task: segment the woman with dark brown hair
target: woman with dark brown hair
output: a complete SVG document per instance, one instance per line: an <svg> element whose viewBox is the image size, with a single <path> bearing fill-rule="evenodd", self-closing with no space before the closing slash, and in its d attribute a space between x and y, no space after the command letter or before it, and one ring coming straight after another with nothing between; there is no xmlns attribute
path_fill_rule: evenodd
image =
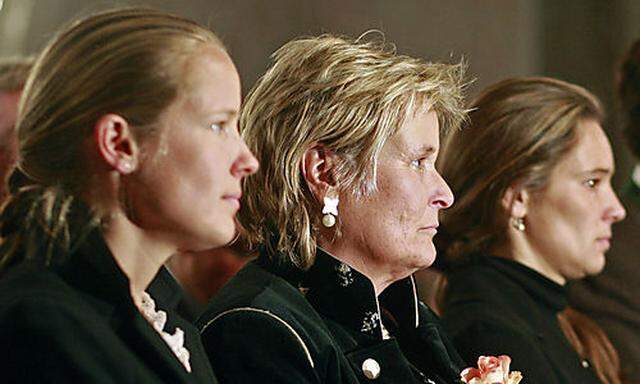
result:
<svg viewBox="0 0 640 384"><path fill-rule="evenodd" d="M457 347L468 361L475 361L479 355L508 353L513 359L513 368L521 371L528 384L579 383L620 383L617 355L604 333L587 317L567 307L564 285L567 281L599 273L603 269L611 238L611 225L624 218L625 212L610 184L614 163L611 147L601 126L602 110L596 98L583 88L562 81L546 78L517 78L503 81L484 91L473 104L468 127L452 135L444 146L441 170L457 197L457 204L444 213L442 223L447 240L440 244L449 271L443 306L443 320Z"/></svg>

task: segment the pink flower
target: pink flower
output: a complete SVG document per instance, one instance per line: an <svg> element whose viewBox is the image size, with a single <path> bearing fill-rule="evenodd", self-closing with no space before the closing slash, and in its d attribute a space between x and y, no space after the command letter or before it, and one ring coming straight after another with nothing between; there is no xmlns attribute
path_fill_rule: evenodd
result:
<svg viewBox="0 0 640 384"><path fill-rule="evenodd" d="M461 372L461 377L462 381L467 384L518 384L522 378L521 372L516 371L509 373L509 368L511 361L510 357L503 355L498 357L490 356L480 356L478 360L478 368L467 368Z"/></svg>

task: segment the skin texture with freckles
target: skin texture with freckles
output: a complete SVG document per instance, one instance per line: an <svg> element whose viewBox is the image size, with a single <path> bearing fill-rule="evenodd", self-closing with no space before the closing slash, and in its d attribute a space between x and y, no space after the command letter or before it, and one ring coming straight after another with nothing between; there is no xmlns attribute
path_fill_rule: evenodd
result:
<svg viewBox="0 0 640 384"><path fill-rule="evenodd" d="M348 192L341 193L339 208L342 237L330 244L320 244L327 250L371 279L378 294L390 284L432 264L436 255L433 238L437 232L439 210L450 206L453 201L452 192L434 167L439 149L439 127L436 112L419 110L414 114L409 114L403 126L396 135L387 142L382 150L378 161L377 190L370 196L359 198Z"/></svg>
<svg viewBox="0 0 640 384"><path fill-rule="evenodd" d="M556 166L551 173L548 184L544 190L532 195L527 207L525 236L534 256L521 261L559 283L563 283L568 279L577 279L601 272L605 264L605 253L608 249L612 234L611 225L625 217L625 211L611 186L611 179L614 169L614 160L610 144L600 125L595 120L584 120L579 123L577 144Z"/></svg>

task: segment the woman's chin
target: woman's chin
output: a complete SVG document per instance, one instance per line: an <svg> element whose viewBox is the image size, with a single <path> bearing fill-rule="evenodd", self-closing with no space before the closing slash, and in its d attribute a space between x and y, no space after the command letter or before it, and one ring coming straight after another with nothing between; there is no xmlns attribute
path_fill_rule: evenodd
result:
<svg viewBox="0 0 640 384"><path fill-rule="evenodd" d="M423 252L421 256L417 259L418 261L415 266L415 271L426 269L432 266L435 261L436 257L435 247L434 249L432 245L432 248Z"/></svg>
<svg viewBox="0 0 640 384"><path fill-rule="evenodd" d="M603 271L606 264L606 259L604 253L599 253L594 256L594 257L587 269L586 272L587 275L592 276L600 274Z"/></svg>

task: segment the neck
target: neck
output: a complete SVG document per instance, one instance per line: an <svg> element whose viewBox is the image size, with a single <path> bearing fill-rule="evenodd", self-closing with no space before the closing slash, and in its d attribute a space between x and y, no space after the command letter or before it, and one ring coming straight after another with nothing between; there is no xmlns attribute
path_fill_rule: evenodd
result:
<svg viewBox="0 0 640 384"><path fill-rule="evenodd" d="M325 242L320 239L319 244L321 248L335 258L346 264L368 278L373 284L376 296L378 296L391 284L409 275L399 277L391 271L375 262L372 257L368 257L370 253L360 251L359 249L346 245L341 242Z"/></svg>
<svg viewBox="0 0 640 384"><path fill-rule="evenodd" d="M117 263L128 278L130 283L130 292L133 300L139 307L142 294L147 288L161 267L176 250L168 244L163 243L161 239L154 238L128 220L124 214L120 213L111 216L110 221L103 231L105 240Z"/></svg>
<svg viewBox="0 0 640 384"><path fill-rule="evenodd" d="M509 233L509 239L506 245L496 248L491 252L498 256L514 260L532 269L558 284L564 286L566 283L566 279L548 263L544 257L530 244L522 233Z"/></svg>

